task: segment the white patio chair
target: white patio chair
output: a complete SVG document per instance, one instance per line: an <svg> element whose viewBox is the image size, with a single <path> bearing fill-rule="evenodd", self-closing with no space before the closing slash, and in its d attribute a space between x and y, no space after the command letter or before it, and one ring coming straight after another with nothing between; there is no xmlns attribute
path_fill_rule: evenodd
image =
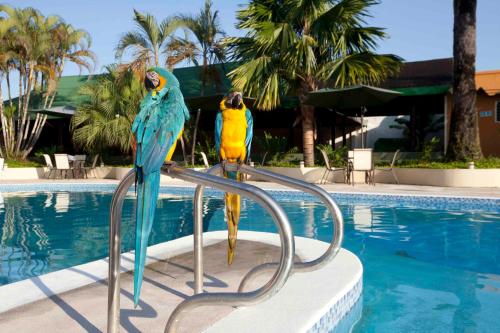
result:
<svg viewBox="0 0 500 333"><path fill-rule="evenodd" d="M95 179L96 178L97 178L96 172L95 171L97 163L99 156L99 154L96 154L94 157L93 161L91 166L84 166L84 169L83 167L86 176L88 179L88 172L93 173Z"/></svg>
<svg viewBox="0 0 500 333"><path fill-rule="evenodd" d="M397 160L398 155L400 151L399 149L397 150L396 150L393 156L390 167L388 168L375 168L376 171L386 172L390 172L392 175L397 185L398 183L399 185L399 181L396 175L394 168L394 166Z"/></svg>
<svg viewBox="0 0 500 333"><path fill-rule="evenodd" d="M50 157L48 154L43 154L43 155L48 171L44 176L45 176L50 179L52 172L54 172L54 174L57 174L57 170L54 166Z"/></svg>
<svg viewBox="0 0 500 333"><path fill-rule="evenodd" d="M374 180L374 173L373 158L372 149L354 149L352 155L351 180L353 187L354 185L354 171L365 171L365 182L369 184L375 185Z"/></svg>
<svg viewBox="0 0 500 333"><path fill-rule="evenodd" d="M353 152L354 151L350 150L348 151L347 162L346 179L346 183L350 184L352 180L351 178L352 170Z"/></svg>
<svg viewBox="0 0 500 333"><path fill-rule="evenodd" d="M260 166L264 166L265 164L268 153L268 151L267 151L263 154L260 164Z"/></svg>
<svg viewBox="0 0 500 333"><path fill-rule="evenodd" d="M84 166L85 168L86 155L74 155L73 168L76 174L78 174L78 176L79 178L81 174L82 179L83 177L87 178L87 174L85 171Z"/></svg>
<svg viewBox="0 0 500 333"><path fill-rule="evenodd" d="M64 178L68 177L68 172L71 171L71 173L74 179L74 171L72 167L70 166L68 156L67 154L54 154L54 157L57 171L61 171L60 172L62 178L64 173Z"/></svg>
<svg viewBox="0 0 500 333"><path fill-rule="evenodd" d="M200 152L200 154L202 157L203 162L206 169L209 169L210 167L207 156L206 155L204 152Z"/></svg>
<svg viewBox="0 0 500 333"><path fill-rule="evenodd" d="M325 150L320 149L320 151L324 160L325 166L325 170L320 181L320 184L325 184L328 179L328 177L330 173L334 173L340 171L344 173L344 181L347 182L345 172L346 168L340 168L332 167L329 160L328 155Z"/></svg>

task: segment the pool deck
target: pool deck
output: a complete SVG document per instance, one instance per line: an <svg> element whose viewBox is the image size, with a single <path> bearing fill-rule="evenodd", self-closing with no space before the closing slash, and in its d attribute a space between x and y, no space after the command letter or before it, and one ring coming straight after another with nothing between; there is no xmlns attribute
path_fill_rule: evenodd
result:
<svg viewBox="0 0 500 333"><path fill-rule="evenodd" d="M195 309L180 318L179 332L305 332L314 327L319 332L335 325L357 304L362 288L362 266L358 258L342 248L335 259L320 269L313 272L293 274L282 289L273 297L253 306L238 308L226 306L211 306ZM156 253L156 262L147 266L139 305L135 310L132 301L133 291L133 276L130 272L122 273L121 292L121 330L128 332L162 332L169 316L177 304L193 293L193 274L192 235L163 244L172 247L186 249L186 252L165 257ZM0 332L106 332L107 281L95 275L95 282L0 313ZM275 234L241 231L234 263L229 270L226 261L226 232L211 232L206 234L205 259L205 290L209 292L227 292L236 291L241 279L252 267L265 262L276 262L280 257L279 236ZM324 252L329 244L319 241L296 236L296 260L312 260ZM254 290L268 281L273 271L257 278L249 284L247 290ZM31 284L31 289L50 290L51 285L41 277ZM128 269L132 268L129 257L122 262ZM67 279L60 277L59 284L68 283ZM81 270L80 275L96 274ZM66 270L52 273L64 274Z"/></svg>
<svg viewBox="0 0 500 333"><path fill-rule="evenodd" d="M397 195L414 195L437 196L469 197L488 198L500 198L500 188L474 188L452 187L427 186L415 185L379 184L375 186L364 184L357 184L354 186L348 184L338 183L319 185L329 192L348 193L390 194ZM103 179L54 180L42 179L36 180L1 180L0 184L36 184L71 183L112 184L118 184L119 180ZM254 182L250 181L247 183L266 189L274 189L285 190L290 188L271 182ZM175 179L170 179L161 182L162 186L195 186L195 184Z"/></svg>

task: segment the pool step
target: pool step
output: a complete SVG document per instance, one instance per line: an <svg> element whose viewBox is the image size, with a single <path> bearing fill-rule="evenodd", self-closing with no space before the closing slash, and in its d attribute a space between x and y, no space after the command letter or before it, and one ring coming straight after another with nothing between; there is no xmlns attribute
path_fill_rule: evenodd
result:
<svg viewBox="0 0 500 333"><path fill-rule="evenodd" d="M335 260L320 270L306 274L295 273L276 296L258 305L246 308L238 308L214 306L196 309L181 318L180 332L226 332L230 330L234 332L299 332L312 329L316 332L323 332L322 328L335 324L350 308L360 296L362 267L356 256L342 249ZM178 303L193 293L192 235L152 247L148 251L150 263L147 267L139 306L134 310L132 301L133 279L131 272L122 274L121 330L129 332L162 332L170 314ZM107 280L101 280L76 289L68 291L0 313L0 332L27 332L38 331L43 327L44 331L57 332L97 332L106 330ZM240 231L235 262L228 268L226 261L226 232L210 232L205 234L205 291L210 292L222 292L235 291L243 275L258 264L277 260L280 254L279 237L275 234ZM297 261L322 254L328 244L315 240L296 237ZM72 268L58 272L61 286L70 281L75 273L87 279L98 279L92 271ZM34 293L43 292L50 294L42 276L23 285ZM121 258L126 270L133 266L132 257L129 253ZM264 283L269 279L270 275L258 278L254 283ZM64 279L64 271L69 274Z"/></svg>

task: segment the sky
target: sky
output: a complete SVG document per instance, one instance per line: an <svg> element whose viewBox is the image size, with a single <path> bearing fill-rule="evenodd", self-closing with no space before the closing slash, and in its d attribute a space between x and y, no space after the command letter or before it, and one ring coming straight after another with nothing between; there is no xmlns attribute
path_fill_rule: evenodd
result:
<svg viewBox="0 0 500 333"><path fill-rule="evenodd" d="M4 1L0 2L16 7L32 6L38 9L45 15L57 14L75 27L88 31L93 39L92 50L97 54L98 60L95 73L102 73L103 66L115 62L115 47L121 35L135 27L132 18L134 8L142 12L148 12L160 19L170 15L179 14L198 13L205 0L49 0L16 0ZM392 53L398 55L407 61L413 61L448 57L452 56L453 0L382 0L380 4L371 8L372 18L367 22L371 25L385 28L388 38L379 42L378 53ZM477 70L500 69L500 21L498 17L500 6L500 0L479 0L477 11ZM218 10L223 28L229 36L243 34L235 28L235 11L248 1L242 0L213 0L214 8ZM65 75L79 74L78 68L73 65L66 65Z"/></svg>

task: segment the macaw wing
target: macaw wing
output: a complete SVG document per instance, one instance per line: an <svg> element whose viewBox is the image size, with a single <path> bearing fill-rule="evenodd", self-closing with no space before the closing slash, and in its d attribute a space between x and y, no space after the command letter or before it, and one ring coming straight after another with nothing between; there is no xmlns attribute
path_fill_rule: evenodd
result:
<svg viewBox="0 0 500 333"><path fill-rule="evenodd" d="M135 130L137 145L136 159L135 164L143 169L146 174L160 169L168 153L181 131L183 127L185 120L189 115L181 94L177 87L169 89L168 93L159 96L160 100L153 103L143 105L140 112L133 125L133 130Z"/></svg>
<svg viewBox="0 0 500 333"><path fill-rule="evenodd" d="M221 138L222 134L222 113L220 110L217 114L216 118L215 127L215 138L216 152L219 157L220 155Z"/></svg>
<svg viewBox="0 0 500 333"><path fill-rule="evenodd" d="M246 112L246 117L247 125L245 143L247 160L249 160L250 156L252 139L253 137L253 118L250 110L247 107Z"/></svg>

